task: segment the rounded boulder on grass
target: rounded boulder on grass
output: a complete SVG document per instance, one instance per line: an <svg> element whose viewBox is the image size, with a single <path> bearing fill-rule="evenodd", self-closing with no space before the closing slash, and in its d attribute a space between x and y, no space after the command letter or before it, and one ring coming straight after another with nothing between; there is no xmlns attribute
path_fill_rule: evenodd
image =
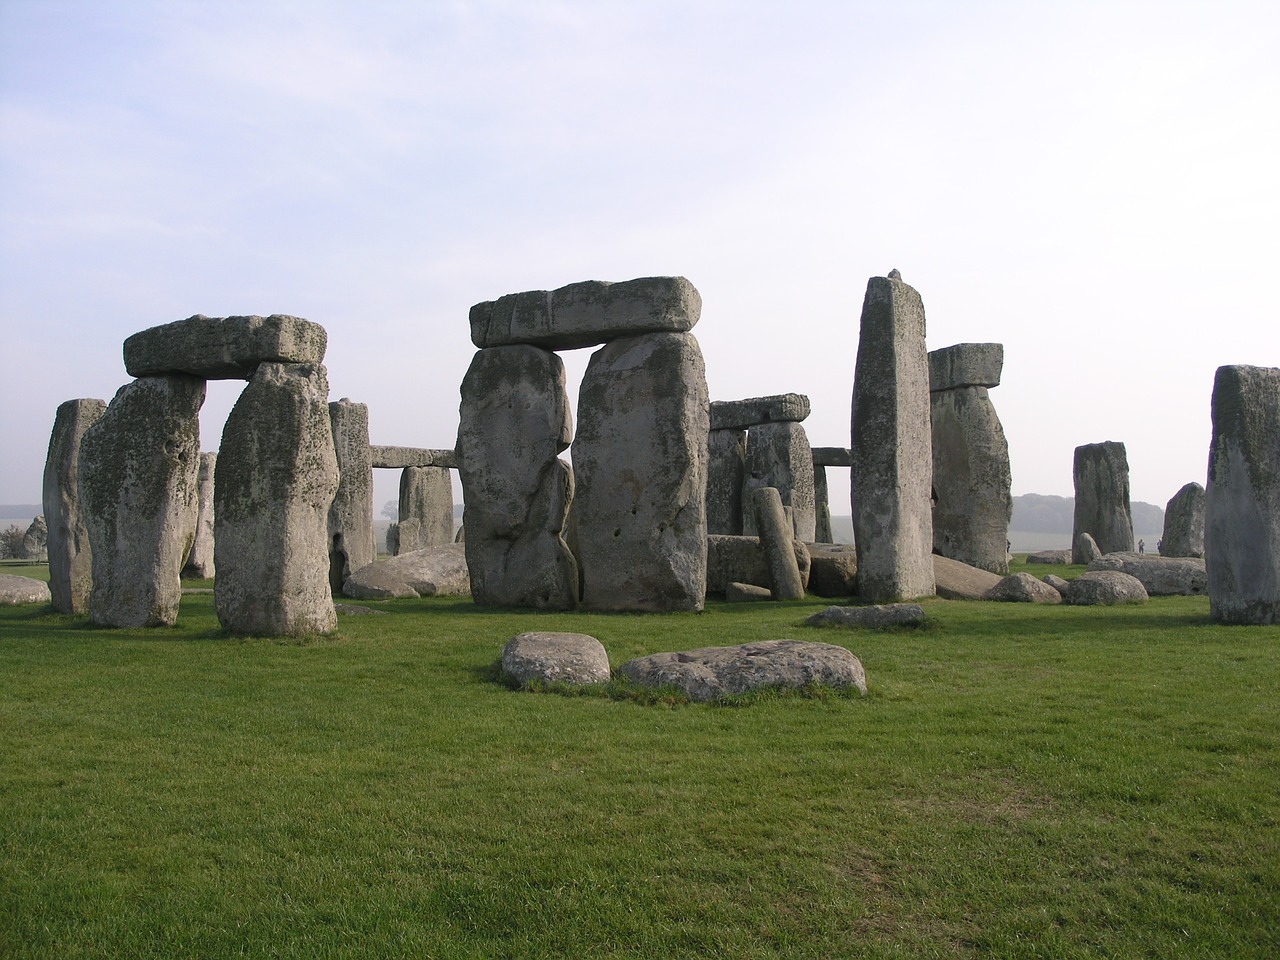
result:
<svg viewBox="0 0 1280 960"><path fill-rule="evenodd" d="M501 661L503 671L525 688L534 682L550 683L589 684L604 683L610 681L611 673L607 654L602 644L595 637L574 633L546 632L526 632L510 639L503 649Z"/></svg>

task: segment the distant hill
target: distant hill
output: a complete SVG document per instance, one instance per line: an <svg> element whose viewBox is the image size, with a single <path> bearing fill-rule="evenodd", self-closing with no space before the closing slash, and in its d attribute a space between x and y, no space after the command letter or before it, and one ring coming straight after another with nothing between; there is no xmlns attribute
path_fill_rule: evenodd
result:
<svg viewBox="0 0 1280 960"><path fill-rule="evenodd" d="M1071 534L1073 525L1074 498L1034 494L1013 497L1013 512L1010 529L1031 533ZM1164 522L1164 511L1161 507L1136 500L1130 504L1135 534L1141 536L1162 535Z"/></svg>

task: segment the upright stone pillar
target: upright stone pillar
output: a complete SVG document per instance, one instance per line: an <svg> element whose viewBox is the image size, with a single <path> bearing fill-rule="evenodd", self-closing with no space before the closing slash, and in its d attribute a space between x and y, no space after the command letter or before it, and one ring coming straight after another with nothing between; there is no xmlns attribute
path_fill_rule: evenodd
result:
<svg viewBox="0 0 1280 960"><path fill-rule="evenodd" d="M851 451L847 448L821 447L812 449L813 457L816 525L814 543L834 543L834 536L832 524L826 471L826 467L849 468L851 464Z"/></svg>
<svg viewBox="0 0 1280 960"><path fill-rule="evenodd" d="M932 458L929 411L929 378L925 337L925 313L920 295L893 270L888 277L874 277L869 280L862 310L852 403L851 503L858 559L859 596L872 602L930 596L936 591L931 554L933 540L931 500Z"/></svg>
<svg viewBox="0 0 1280 960"><path fill-rule="evenodd" d="M764 423L751 427L748 433L745 486L743 498L744 506L749 500L750 492L765 486L777 489L784 507L792 511L795 538L805 542L813 542L816 534L816 510L812 451L805 431L801 423L794 421ZM755 510L744 510L744 534L757 535Z"/></svg>
<svg viewBox="0 0 1280 960"><path fill-rule="evenodd" d="M577 481L574 518L583 582L583 605L592 610L633 611L701 610L705 600L707 533L705 507L709 422L709 405L703 358L696 340L689 333L655 333L614 340L593 354L580 388L578 434L572 451Z"/></svg>
<svg viewBox="0 0 1280 960"><path fill-rule="evenodd" d="M706 509L708 532L713 535L743 535L744 507L742 499L746 474L745 470L747 441L747 431L742 429L712 429L709 434L709 449Z"/></svg>
<svg viewBox="0 0 1280 960"><path fill-rule="evenodd" d="M549 350L529 345L507 345L478 350L461 384L460 421L456 449L464 499L465 552L470 573L473 598L478 604L572 610L578 603L578 565L563 536L573 493L573 474L558 456L572 440L572 419L568 405L563 362Z"/></svg>
<svg viewBox="0 0 1280 960"><path fill-rule="evenodd" d="M81 442L78 483L92 550L92 585L88 607L90 619L99 626L124 627L172 625L177 619L181 593L180 573L194 536L198 505L199 429L198 414L205 396L205 381L194 376L144 376L121 388L98 421L86 431Z"/></svg>
<svg viewBox="0 0 1280 960"><path fill-rule="evenodd" d="M1080 446L1075 449L1073 471L1075 493L1073 523L1073 563L1087 563L1079 546L1080 534L1089 532L1103 554L1133 550L1134 544L1130 500L1129 471L1125 446L1122 442L1108 441Z"/></svg>
<svg viewBox="0 0 1280 960"><path fill-rule="evenodd" d="M92 555L83 511L81 507L77 474L81 441L84 434L106 412L107 404L99 399L77 399L64 402L57 409L51 434L43 477L43 508L47 526L47 544L52 602L55 609L66 614L82 614L87 611L92 579Z"/></svg>
<svg viewBox="0 0 1280 960"><path fill-rule="evenodd" d="M1008 445L998 416L987 391L1000 383L1003 361L1003 346L997 343L959 344L929 353L932 451L933 463L933 549L937 554L1002 575L1008 573L1008 529L1012 514L1011 475Z"/></svg>
<svg viewBox="0 0 1280 960"><path fill-rule="evenodd" d="M329 580L328 513L340 481L327 400L327 376L322 364L261 363L232 410L225 425L215 472L215 604L222 627L237 634L292 636L331 632L337 624Z"/></svg>
<svg viewBox="0 0 1280 960"><path fill-rule="evenodd" d="M1212 400L1213 431L1209 463L1205 513L1205 555L1211 616L1220 622L1236 624L1280 624L1280 369L1249 366L1222 366L1216 372Z"/></svg>
<svg viewBox="0 0 1280 960"><path fill-rule="evenodd" d="M406 553L432 546L454 543L454 509L451 471L446 468L437 466L411 467L402 469L399 492L399 510L398 519L400 534L398 553Z"/></svg>
<svg viewBox="0 0 1280 960"><path fill-rule="evenodd" d="M217 453L200 453L197 483L197 518L192 545L182 571L183 578L210 579L215 576L214 543L214 497L213 488Z"/></svg>
<svg viewBox="0 0 1280 960"><path fill-rule="evenodd" d="M1167 503L1160 549L1161 555L1169 557L1203 557L1205 549L1205 512L1206 490L1200 484L1192 482L1183 486Z"/></svg>
<svg viewBox="0 0 1280 960"><path fill-rule="evenodd" d="M339 476L338 487L328 513L327 522L330 590L332 594L340 596L345 579L377 558L373 523L374 517L372 460L369 433L368 406L345 398L329 403L328 407Z"/></svg>

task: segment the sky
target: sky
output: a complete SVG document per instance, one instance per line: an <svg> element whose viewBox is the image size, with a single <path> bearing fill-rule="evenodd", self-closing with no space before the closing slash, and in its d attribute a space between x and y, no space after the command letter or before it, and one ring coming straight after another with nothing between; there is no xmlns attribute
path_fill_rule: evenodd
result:
<svg viewBox="0 0 1280 960"><path fill-rule="evenodd" d="M813 406L805 427L813 446L847 446L860 312L867 279L897 268L924 299L929 350L965 341L1005 344L1004 382L990 393L1009 440L1014 492L1071 496L1073 448L1108 439L1126 443L1133 498L1162 505L1187 481L1205 482L1213 375L1219 364L1280 365L1274 285L1280 254L1280 8L1275 2L991 2L679 0L183 2L179 0L0 0L0 503L36 503L54 410L67 398L112 396L127 380L120 345L133 332L193 315L296 314L327 328L330 394L369 404L372 443L444 448L454 446L460 383L475 350L469 339L469 306L510 292L654 275L685 275L703 295L699 339L713 401L802 392ZM213 382L201 417L202 449L213 450L242 383ZM829 470L833 513L848 513L847 474ZM564 353L573 400L590 351ZM377 471L377 503L395 497L395 473Z"/></svg>

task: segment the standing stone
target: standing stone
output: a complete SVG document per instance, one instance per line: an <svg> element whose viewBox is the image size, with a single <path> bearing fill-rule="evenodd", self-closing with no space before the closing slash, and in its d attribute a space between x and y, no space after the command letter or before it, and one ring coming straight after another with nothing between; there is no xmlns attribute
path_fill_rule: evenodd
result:
<svg viewBox="0 0 1280 960"><path fill-rule="evenodd" d="M47 548L48 536L46 523L43 515L37 515L31 522L25 530L22 542L22 552L24 558L41 562L47 561L48 555Z"/></svg>
<svg viewBox="0 0 1280 960"><path fill-rule="evenodd" d="M1280 369L1240 365L1218 367L1212 397L1212 435L1205 509L1205 552L1211 616L1219 622L1241 624L1274 624L1280 622Z"/></svg>
<svg viewBox="0 0 1280 960"><path fill-rule="evenodd" d="M197 478L197 516L193 542L182 572L182 577L198 579L212 579L215 575L214 540L214 497L213 488L217 453L201 453Z"/></svg>
<svg viewBox="0 0 1280 960"><path fill-rule="evenodd" d="M573 610L579 595L577 563L565 540L565 527L573 492L573 473L558 456L572 440L572 420L566 395L564 365L554 353L536 346L514 345L478 350L461 384L460 422L456 447L464 500L465 552L470 573L472 595L477 604Z"/></svg>
<svg viewBox="0 0 1280 960"><path fill-rule="evenodd" d="M709 426L708 395L702 353L691 333L661 333L621 339L609 343L592 355L580 388L578 437L572 450L579 492L574 508L579 560L583 568L583 605L594 610L637 611L701 610L705 599L707 532L705 505Z"/></svg>
<svg viewBox="0 0 1280 960"><path fill-rule="evenodd" d="M770 575L772 595L779 600L802 599L805 593L793 547L794 535L791 526L787 523L782 502L778 491L771 487L761 487L752 492L752 503L761 545L763 549Z"/></svg>
<svg viewBox="0 0 1280 960"><path fill-rule="evenodd" d="M205 397L205 381L189 376L142 377L121 388L98 421L85 432L81 443L78 479L81 501L92 549L92 587L87 608L91 620L99 626L126 627L172 625L177 618L181 594L180 573L194 536L198 508L199 430L198 413Z"/></svg>
<svg viewBox="0 0 1280 960"><path fill-rule="evenodd" d="M402 470L399 491L399 512L400 538L397 554L407 553L428 547L454 543L454 509L451 471L443 467L429 466L425 467L407 467Z"/></svg>
<svg viewBox="0 0 1280 960"><path fill-rule="evenodd" d="M764 423L753 427L748 432L745 487L743 498L744 506L754 490L765 487L773 487L778 491L784 506L791 508L796 538L804 542L813 542L816 534L816 507L812 450L802 424L794 421ZM756 535L755 510L744 510L744 535Z"/></svg>
<svg viewBox="0 0 1280 960"><path fill-rule="evenodd" d="M233 633L278 636L293 636L331 632L337 624L329 582L328 513L340 481L327 401L328 387L325 369L322 365L262 363L239 398L225 423L215 474L215 606L222 626Z"/></svg>
<svg viewBox="0 0 1280 960"><path fill-rule="evenodd" d="M1081 533L1089 533L1103 554L1133 550L1134 544L1130 499L1129 471L1125 447L1121 442L1109 441L1079 446L1075 449L1073 471L1075 495L1072 542L1073 546L1072 563L1088 563L1079 547Z"/></svg>
<svg viewBox="0 0 1280 960"><path fill-rule="evenodd" d="M869 603L932 595L935 589L931 552L933 543L931 498L932 464L929 399L929 376L925 338L925 313L919 293L896 276L869 279L862 311L852 404L851 506L858 554L859 595Z"/></svg>
<svg viewBox="0 0 1280 960"><path fill-rule="evenodd" d="M1183 486L1167 503L1160 549L1160 555L1170 557L1203 557L1205 549L1205 488L1194 481Z"/></svg>
<svg viewBox="0 0 1280 960"><path fill-rule="evenodd" d="M747 431L739 429L710 430L706 508L708 532L712 534L735 536L742 535L744 526L743 493L746 469Z"/></svg>
<svg viewBox="0 0 1280 960"><path fill-rule="evenodd" d="M1003 352L1002 344L959 344L928 353L931 383L930 403L933 469L933 549L939 555L1001 575L1008 573L1008 531L1012 513L1011 475L1008 445L1001 423L989 396L988 387L999 385Z"/></svg>
<svg viewBox="0 0 1280 960"><path fill-rule="evenodd" d="M330 591L340 596L346 577L376 560L376 541L374 531L372 455L369 440L368 408L366 404L352 402L346 397L328 404L330 422L339 474L339 483L327 517Z"/></svg>
<svg viewBox="0 0 1280 960"><path fill-rule="evenodd" d="M834 543L834 535L832 526L829 499L829 491L825 467L814 464L815 524L814 543Z"/></svg>
<svg viewBox="0 0 1280 960"><path fill-rule="evenodd" d="M60 404L55 415L43 477L43 507L47 528L47 545L52 603L56 610L69 614L84 614L87 610L92 580L90 544L79 494L78 471L80 448L83 435L106 412L107 404L100 399L75 399Z"/></svg>

